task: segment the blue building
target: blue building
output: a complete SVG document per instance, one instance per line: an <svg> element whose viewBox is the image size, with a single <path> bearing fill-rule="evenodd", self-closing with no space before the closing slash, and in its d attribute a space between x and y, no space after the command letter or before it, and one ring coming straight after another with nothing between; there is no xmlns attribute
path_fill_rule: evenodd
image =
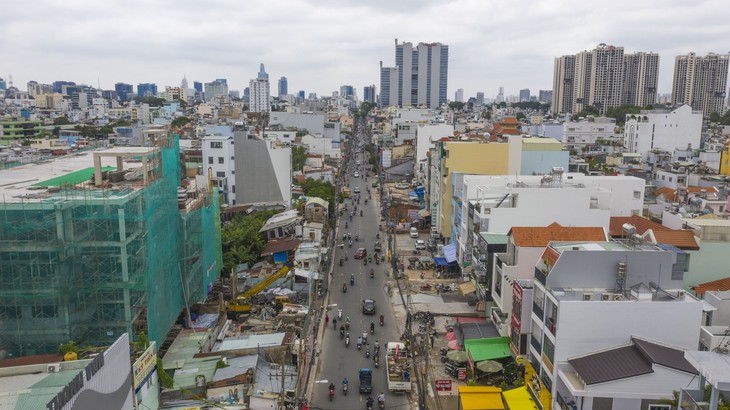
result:
<svg viewBox="0 0 730 410"><path fill-rule="evenodd" d="M194 81L193 86L194 84L194 90L197 92L203 92L203 84L200 82Z"/></svg>
<svg viewBox="0 0 730 410"><path fill-rule="evenodd" d="M5 90L7 89L7 85L4 79L2 78L0 78L0 90Z"/></svg>
<svg viewBox="0 0 730 410"><path fill-rule="evenodd" d="M288 94L288 82L287 78L282 76L279 80L278 83L278 95L279 97L284 96Z"/></svg>
<svg viewBox="0 0 730 410"><path fill-rule="evenodd" d="M121 101L126 101L128 100L128 96L134 93L133 89L133 85L124 83L116 83L115 86L115 90L118 96Z"/></svg>
<svg viewBox="0 0 730 410"><path fill-rule="evenodd" d="M260 70L256 78L268 80L269 79L269 75L268 74L265 70L264 64L262 62L260 65Z"/></svg>
<svg viewBox="0 0 730 410"><path fill-rule="evenodd" d="M75 86L76 84L75 82L67 81L57 81L53 82L52 87L54 93L62 93L63 91L63 87L66 86Z"/></svg>
<svg viewBox="0 0 730 410"><path fill-rule="evenodd" d="M140 83L137 87L137 94L139 97L152 96L156 96L157 94L157 85L153 83Z"/></svg>
<svg viewBox="0 0 730 410"><path fill-rule="evenodd" d="M305 92L304 90L300 90L298 93L298 98L304 99L305 97Z"/></svg>
<svg viewBox="0 0 730 410"><path fill-rule="evenodd" d="M374 103L375 101L375 85L371 85L369 86L365 86L363 91L363 101L365 102L369 102Z"/></svg>

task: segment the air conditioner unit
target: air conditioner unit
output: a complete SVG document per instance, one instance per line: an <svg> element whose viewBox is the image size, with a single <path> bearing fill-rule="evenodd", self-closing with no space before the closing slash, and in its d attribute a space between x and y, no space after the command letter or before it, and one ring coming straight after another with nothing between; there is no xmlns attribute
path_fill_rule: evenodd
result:
<svg viewBox="0 0 730 410"><path fill-rule="evenodd" d="M591 294L585 293L587 294L583 294L583 300L585 301L589 301L593 299L593 294Z"/></svg>
<svg viewBox="0 0 730 410"><path fill-rule="evenodd" d="M58 363L54 364L49 364L47 367L47 372L50 373L57 373L61 371L61 365Z"/></svg>
<svg viewBox="0 0 730 410"><path fill-rule="evenodd" d="M602 293L601 296L601 300L603 301L607 301L611 300L612 296L612 294L608 293Z"/></svg>
<svg viewBox="0 0 730 410"><path fill-rule="evenodd" d="M624 295L622 294L614 294L613 296L613 300L616 301L623 301L624 299Z"/></svg>

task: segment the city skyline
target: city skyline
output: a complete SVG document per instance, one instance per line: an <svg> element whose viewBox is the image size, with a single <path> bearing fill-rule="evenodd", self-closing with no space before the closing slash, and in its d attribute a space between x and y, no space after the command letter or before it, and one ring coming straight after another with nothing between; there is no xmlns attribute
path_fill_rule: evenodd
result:
<svg viewBox="0 0 730 410"><path fill-rule="evenodd" d="M554 2L539 6L529 3L496 4L468 1L411 1L393 2L286 1L287 8L263 3L242 8L238 3L222 0L213 4L184 3L171 9L167 4L97 4L74 1L59 4L45 0L32 9L16 2L4 6L4 23L0 28L1 37L12 40L0 43L0 54L10 57L0 60L0 77L13 76L14 85L23 90L29 80L46 83L64 79L112 90L115 83L156 83L159 89L178 85L185 74L189 80L205 83L226 77L229 89L243 91L261 63L265 63L273 78L287 77L291 94L303 90L327 96L344 84L351 84L357 89L379 82L379 61L393 66L393 38L409 42L440 42L449 46L448 98L458 89L464 89L465 100L483 91L486 98L494 98L502 85L506 95L517 95L520 89L528 88L533 92L551 89L554 58L605 43L624 47L626 53L653 52L660 54L658 94L671 94L675 56L688 54L727 53L730 30L721 12L724 4L718 0L693 3L652 1L638 4L621 1L604 6L573 1ZM500 15L500 25L484 24L484 16ZM405 19L419 24L402 24Z"/></svg>

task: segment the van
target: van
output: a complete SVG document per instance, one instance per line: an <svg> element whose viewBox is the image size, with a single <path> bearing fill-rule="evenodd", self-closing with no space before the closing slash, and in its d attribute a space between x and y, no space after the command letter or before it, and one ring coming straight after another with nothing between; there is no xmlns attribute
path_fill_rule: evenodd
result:
<svg viewBox="0 0 730 410"><path fill-rule="evenodd" d="M417 238L419 237L419 233L416 227L411 227L410 230L410 237L413 238Z"/></svg>

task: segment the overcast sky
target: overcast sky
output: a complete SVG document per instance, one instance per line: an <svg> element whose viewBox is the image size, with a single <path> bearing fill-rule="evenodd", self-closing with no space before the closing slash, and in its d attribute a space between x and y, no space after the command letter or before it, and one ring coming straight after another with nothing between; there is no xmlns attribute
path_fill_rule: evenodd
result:
<svg viewBox="0 0 730 410"><path fill-rule="evenodd" d="M449 45L448 99L453 99L456 89L463 88L467 98L482 90L488 98L496 95L499 86L504 86L506 95L517 95L520 88L530 88L534 95L540 89L551 89L554 57L593 48L600 42L625 47L625 52L652 51L660 53L660 93L670 93L674 56L692 51L703 55L708 52L727 53L730 48L730 13L727 0L517 0L513 1L475 0L291 0L283 1L221 0L25 0L3 0L0 27L0 78L12 73L15 86L23 90L31 79L45 84L60 79L111 89L116 82L134 83L153 82L159 86L178 85L186 73L191 89L193 81L209 82L217 78L228 78L229 89L242 90L257 73L260 63L265 63L275 95L277 78L287 76L290 94L302 90L328 96L342 84L353 84L361 98L363 85L379 83L379 61L394 66L394 40L414 42L439 42Z"/></svg>

